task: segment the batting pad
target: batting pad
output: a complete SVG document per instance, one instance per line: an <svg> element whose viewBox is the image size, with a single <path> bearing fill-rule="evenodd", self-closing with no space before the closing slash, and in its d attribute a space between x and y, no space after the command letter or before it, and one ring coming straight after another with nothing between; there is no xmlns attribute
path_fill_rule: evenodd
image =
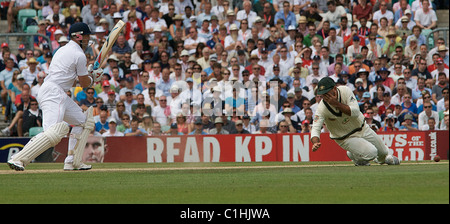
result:
<svg viewBox="0 0 450 224"><path fill-rule="evenodd" d="M86 115L86 121L83 125L83 131L75 138L77 138L77 142L73 150L69 151L69 155L73 155L74 156L73 163L74 168L78 168L80 167L82 163L82 159L87 139L89 135L95 127L95 122L93 116L93 108L92 106L87 109L85 113Z"/></svg>
<svg viewBox="0 0 450 224"><path fill-rule="evenodd" d="M48 129L32 138L24 147L20 152L12 156L11 159L17 161L21 161L25 167L27 165L38 156L48 149L57 145L61 140L64 137L68 134L69 130L69 126L64 122L59 123L55 124Z"/></svg>

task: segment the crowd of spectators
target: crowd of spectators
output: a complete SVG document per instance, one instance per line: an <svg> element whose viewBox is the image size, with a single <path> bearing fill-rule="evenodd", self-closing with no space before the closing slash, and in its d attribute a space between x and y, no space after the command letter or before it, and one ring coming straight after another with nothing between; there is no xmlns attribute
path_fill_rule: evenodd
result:
<svg viewBox="0 0 450 224"><path fill-rule="evenodd" d="M123 32L118 38L110 55L102 66L104 70L102 81L91 88L82 89L78 85L66 93L84 109L93 105L96 122L95 135L112 136L142 136L202 134L307 133L311 130L315 109L322 98L314 94L319 79L329 76L339 85L345 85L352 89L368 124L376 131L449 130L449 53L444 39L437 35L427 40L427 34L437 27L436 8L448 8L448 1L413 0L385 1L363 0L251 0L158 0L73 1L69 0L11 0L7 20L13 25L19 9L32 8L41 11L42 18L36 21L39 28L37 32L48 36L51 42L36 35L33 46L19 45L18 54L13 54L7 42L1 44L0 83L2 111L9 126L2 130L2 134L22 136L32 127L42 126L42 115L37 100L39 88L47 76L53 55L70 40L67 34L71 24L83 21L92 29L92 45L86 52L89 64L93 63L109 32L119 19L127 23ZM14 25L7 30L14 33Z"/></svg>

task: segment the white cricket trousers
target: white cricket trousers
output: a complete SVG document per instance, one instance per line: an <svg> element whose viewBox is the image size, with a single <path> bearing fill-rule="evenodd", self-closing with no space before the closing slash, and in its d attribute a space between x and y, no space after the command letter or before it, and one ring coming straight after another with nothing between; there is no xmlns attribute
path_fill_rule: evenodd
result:
<svg viewBox="0 0 450 224"><path fill-rule="evenodd" d="M343 140L335 140L337 144L347 151L347 153L350 159L357 163L359 162L368 161L376 159L378 163L383 163L385 160L385 158L388 154L389 150L380 137L366 124L365 124L360 132L355 133Z"/></svg>
<svg viewBox="0 0 450 224"><path fill-rule="evenodd" d="M40 107L43 113L43 129L46 130L53 125L60 122L66 122L71 125L76 125L72 128L69 139L69 145L68 150L72 150L75 146L77 141L78 140L72 136L80 135L84 128L80 125L84 124L86 120L86 116L83 112L80 106L77 105L66 93L61 87L54 83L50 82L44 82L39 90L37 99ZM73 156L69 156L66 158L66 162L73 162Z"/></svg>

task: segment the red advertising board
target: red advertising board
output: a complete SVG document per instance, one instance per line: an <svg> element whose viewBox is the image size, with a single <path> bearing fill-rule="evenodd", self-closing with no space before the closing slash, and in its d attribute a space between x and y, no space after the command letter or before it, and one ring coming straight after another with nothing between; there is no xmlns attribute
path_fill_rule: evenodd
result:
<svg viewBox="0 0 450 224"><path fill-rule="evenodd" d="M155 163L188 162L252 162L275 161L293 162L324 161L349 161L345 151L329 138L329 133L322 133L321 138L322 147L317 151L312 153L312 146L309 140L310 134L228 135L200 135L145 137L111 137L105 138L91 136L85 151L85 157L88 162L142 162ZM443 159L448 159L448 145L449 131L419 132L384 132L378 133L389 149L390 153L398 157L403 161L412 161L429 160L437 154ZM56 149L60 154L57 161L62 162L67 153L67 139L63 139ZM100 147L93 149L91 140L99 143Z"/></svg>

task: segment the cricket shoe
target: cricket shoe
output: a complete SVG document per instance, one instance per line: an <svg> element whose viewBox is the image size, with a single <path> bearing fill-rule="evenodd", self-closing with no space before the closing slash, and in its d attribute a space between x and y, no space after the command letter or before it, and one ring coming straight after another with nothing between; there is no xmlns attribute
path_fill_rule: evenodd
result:
<svg viewBox="0 0 450 224"><path fill-rule="evenodd" d="M65 171L82 170L89 170L93 167L91 165L87 165L83 163L79 166L81 167L75 168L72 163L65 163L64 165L64 169Z"/></svg>
<svg viewBox="0 0 450 224"><path fill-rule="evenodd" d="M389 165L400 165L400 160L395 156L391 155L387 155L385 159L385 163Z"/></svg>
<svg viewBox="0 0 450 224"><path fill-rule="evenodd" d="M357 166L370 166L371 165L369 161L353 161L356 167Z"/></svg>
<svg viewBox="0 0 450 224"><path fill-rule="evenodd" d="M11 169L13 169L17 171L24 171L24 167L23 163L19 161L9 160L7 163Z"/></svg>

